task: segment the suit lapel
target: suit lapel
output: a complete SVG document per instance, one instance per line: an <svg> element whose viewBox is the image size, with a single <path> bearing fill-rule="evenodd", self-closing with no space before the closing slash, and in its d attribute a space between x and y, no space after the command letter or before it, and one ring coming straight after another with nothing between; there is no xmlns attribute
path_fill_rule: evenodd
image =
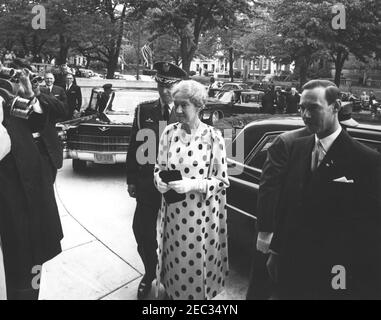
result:
<svg viewBox="0 0 381 320"><path fill-rule="evenodd" d="M350 139L347 133L343 130L334 142L321 163L319 167L315 172L314 175L318 176L320 181L325 182L331 181L339 176L345 176L346 161L349 159L350 155L348 155L347 148L348 142L350 142Z"/></svg>
<svg viewBox="0 0 381 320"><path fill-rule="evenodd" d="M303 181L303 184L308 184L311 178L312 173L311 170L311 161L313 146L314 148L315 139L314 135L313 135L306 138L303 138L299 140L301 144L299 150L300 148L300 154L298 155L299 163L298 167L301 175L300 179Z"/></svg>

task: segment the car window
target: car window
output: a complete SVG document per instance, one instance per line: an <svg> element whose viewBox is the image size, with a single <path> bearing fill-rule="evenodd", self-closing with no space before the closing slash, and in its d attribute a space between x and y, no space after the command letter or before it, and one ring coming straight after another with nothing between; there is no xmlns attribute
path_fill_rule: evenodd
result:
<svg viewBox="0 0 381 320"><path fill-rule="evenodd" d="M279 134L280 133L272 133L264 136L254 149L247 159L246 164L251 167L261 170L267 157L267 151L270 146L274 141L275 139Z"/></svg>
<svg viewBox="0 0 381 320"><path fill-rule="evenodd" d="M221 102L225 102L227 103L232 102L234 94L234 92L233 91L229 91L227 92L223 92L219 93L217 97Z"/></svg>
<svg viewBox="0 0 381 320"><path fill-rule="evenodd" d="M94 92L93 93L91 96L91 101L90 101L88 109L93 110L95 111L97 108L97 103L100 93Z"/></svg>
<svg viewBox="0 0 381 320"><path fill-rule="evenodd" d="M128 114L134 111L137 105L145 101L150 101L158 99L158 93L154 91L135 90L127 91L116 91L115 96L112 102L106 111L106 114Z"/></svg>
<svg viewBox="0 0 381 320"><path fill-rule="evenodd" d="M240 95L242 96L242 102L245 103L256 102L260 102L259 95L257 94L244 94Z"/></svg>

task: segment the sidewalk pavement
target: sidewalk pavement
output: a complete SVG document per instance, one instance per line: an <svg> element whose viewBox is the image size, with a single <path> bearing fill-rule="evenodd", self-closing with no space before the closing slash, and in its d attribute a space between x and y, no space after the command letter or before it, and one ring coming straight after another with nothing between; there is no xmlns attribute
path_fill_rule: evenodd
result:
<svg viewBox="0 0 381 320"><path fill-rule="evenodd" d="M129 251L128 259L123 258L111 247L87 230L85 225L79 223L67 210L57 196L58 204L65 237L62 242L63 253L44 265L43 269L40 294L40 300L136 300L137 288L143 274L143 268L136 250L136 245L131 229L129 236L133 242ZM217 296L215 300L241 300L245 298L248 280L247 278L231 270L226 286L226 291ZM155 299L153 288L147 299L151 300ZM162 290L159 295L159 300L163 295ZM117 243L118 239L113 239Z"/></svg>

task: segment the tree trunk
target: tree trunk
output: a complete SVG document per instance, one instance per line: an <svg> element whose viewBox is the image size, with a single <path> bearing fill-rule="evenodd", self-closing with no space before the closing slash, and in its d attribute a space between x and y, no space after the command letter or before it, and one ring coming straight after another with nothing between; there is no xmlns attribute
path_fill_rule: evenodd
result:
<svg viewBox="0 0 381 320"><path fill-rule="evenodd" d="M124 31L124 21L126 13L127 5L128 4L124 4L123 10L120 18L120 22L119 27L117 30L117 38L116 42L112 40L112 46L111 44L112 51L110 55L109 63L107 65L107 74L106 78L108 79L112 79L114 78L114 74L117 69L118 61L122 42Z"/></svg>
<svg viewBox="0 0 381 320"><path fill-rule="evenodd" d="M335 60L335 76L334 81L337 86L340 87L341 77L341 73L343 69L344 64L348 57L348 53L340 50L337 53Z"/></svg>
<svg viewBox="0 0 381 320"><path fill-rule="evenodd" d="M69 41L64 35L60 35L59 37L60 49L56 62L56 65L61 65L66 63L68 55L70 44L69 46Z"/></svg>
<svg viewBox="0 0 381 320"><path fill-rule="evenodd" d="M234 82L234 73L233 66L234 62L233 51L233 47L230 47L229 50L229 71L230 81L233 82Z"/></svg>
<svg viewBox="0 0 381 320"><path fill-rule="evenodd" d="M182 37L181 40L180 49L181 53L182 65L182 69L189 75L191 63L193 59L196 48L194 47L189 47L191 46L189 38L185 37Z"/></svg>
<svg viewBox="0 0 381 320"><path fill-rule="evenodd" d="M107 64L107 74L106 78L109 79L113 79L114 77L114 75L117 69L118 59L118 55L115 54L115 51L110 57L109 61Z"/></svg>
<svg viewBox="0 0 381 320"><path fill-rule="evenodd" d="M188 75L190 71L190 67L192 59L190 59L187 55L186 57L182 56L182 68Z"/></svg>
<svg viewBox="0 0 381 320"><path fill-rule="evenodd" d="M136 49L137 54L136 73L136 79L139 80L140 80L140 72L139 68L140 58L140 31L141 33L140 25L138 25L138 32L137 51Z"/></svg>
<svg viewBox="0 0 381 320"><path fill-rule="evenodd" d="M87 57L86 60L86 64L85 68L88 69L90 68L90 63L91 65L92 59L89 57Z"/></svg>
<svg viewBox="0 0 381 320"><path fill-rule="evenodd" d="M302 86L307 82L308 78L308 68L307 63L304 57L303 56L300 60L299 69L300 87L304 87Z"/></svg>

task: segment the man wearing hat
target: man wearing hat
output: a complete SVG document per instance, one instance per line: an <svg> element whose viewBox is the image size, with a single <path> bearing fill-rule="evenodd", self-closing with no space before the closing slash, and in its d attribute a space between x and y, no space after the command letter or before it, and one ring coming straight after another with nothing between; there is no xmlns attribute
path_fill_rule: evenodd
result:
<svg viewBox="0 0 381 320"><path fill-rule="evenodd" d="M133 225L133 229L138 247L138 251L144 264L145 270L145 274L139 285L138 292L138 299L144 299L150 291L152 282L156 276L157 255L156 228L157 215L161 204L161 195L157 190L154 185L153 179L154 163L144 164L138 163L138 153L143 154L144 150L139 147L144 143L136 140L138 131L144 129L150 129L155 133L156 141L156 155L157 157L158 143L160 138L159 125L160 120L169 123L177 122L171 92L172 86L176 83L187 77L187 73L183 70L172 63L164 62L158 62L154 64L154 68L157 72L156 79L158 90L160 97L158 100L141 103L136 109L129 148L127 156L127 177L128 191L131 197L136 198L137 203Z"/></svg>
<svg viewBox="0 0 381 320"><path fill-rule="evenodd" d="M113 92L112 85L113 84L104 84L103 87L104 92L101 95L98 101L98 104L97 109L99 113L103 113L105 110L110 97L112 92Z"/></svg>

